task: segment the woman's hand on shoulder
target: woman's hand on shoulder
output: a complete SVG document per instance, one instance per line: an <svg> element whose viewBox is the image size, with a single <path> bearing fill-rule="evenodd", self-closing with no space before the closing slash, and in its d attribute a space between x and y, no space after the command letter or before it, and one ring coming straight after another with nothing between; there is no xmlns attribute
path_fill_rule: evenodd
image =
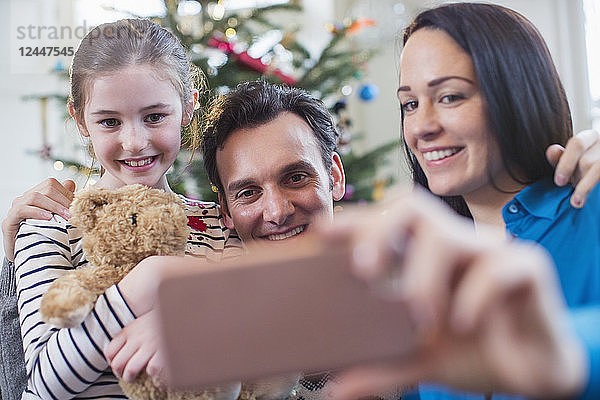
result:
<svg viewBox="0 0 600 400"><path fill-rule="evenodd" d="M579 208L583 207L589 193L600 181L600 134L594 130L584 130L572 137L564 147L558 144L554 144L548 147L546 154L548 160L555 168L554 182L560 187L568 183L574 184L575 189L571 197L571 203L574 207Z"/></svg>
<svg viewBox="0 0 600 400"><path fill-rule="evenodd" d="M49 178L24 193L24 194L14 199L5 219L2 221L3 242L4 250L6 257L9 261L13 261L14 257L14 248L15 238L19 228L20 223L27 218L47 220L51 219L53 213L61 216L68 220L70 216L68 210L74 195L75 183L71 180L67 180L62 183L53 178Z"/></svg>

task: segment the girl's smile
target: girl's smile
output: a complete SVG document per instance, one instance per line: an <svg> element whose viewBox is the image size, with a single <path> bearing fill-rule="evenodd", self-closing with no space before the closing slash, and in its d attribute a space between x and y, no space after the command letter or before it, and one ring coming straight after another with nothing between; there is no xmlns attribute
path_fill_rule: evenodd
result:
<svg viewBox="0 0 600 400"><path fill-rule="evenodd" d="M146 158L131 159L121 160L122 163L125 164L125 167L133 171L140 172L146 171L150 169L154 166L155 162L159 156L155 155L156 156L144 157Z"/></svg>

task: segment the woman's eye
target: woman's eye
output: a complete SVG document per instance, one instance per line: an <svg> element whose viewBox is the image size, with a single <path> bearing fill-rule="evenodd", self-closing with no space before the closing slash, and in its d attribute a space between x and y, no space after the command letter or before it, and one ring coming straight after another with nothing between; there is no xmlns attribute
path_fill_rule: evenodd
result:
<svg viewBox="0 0 600 400"><path fill-rule="evenodd" d="M463 98L463 97L459 95L455 95L451 94L453 95L447 95L443 96L440 100L441 103L446 104L450 104L459 100Z"/></svg>
<svg viewBox="0 0 600 400"><path fill-rule="evenodd" d="M418 102L416 101L408 101L404 103L403 102L401 107L403 111L404 112L408 112L413 111L417 108L418 104Z"/></svg>
<svg viewBox="0 0 600 400"><path fill-rule="evenodd" d="M145 120L146 122L155 123L159 122L164 118L164 114L158 113L152 113L145 117Z"/></svg>
<svg viewBox="0 0 600 400"><path fill-rule="evenodd" d="M117 119L113 118L110 118L102 120L101 119L100 124L103 126L108 128L112 128L120 125L120 123Z"/></svg>

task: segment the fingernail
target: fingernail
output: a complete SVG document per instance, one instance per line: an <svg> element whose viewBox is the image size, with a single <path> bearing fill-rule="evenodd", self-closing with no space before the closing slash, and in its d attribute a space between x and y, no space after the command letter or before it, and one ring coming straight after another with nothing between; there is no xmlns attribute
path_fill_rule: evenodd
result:
<svg viewBox="0 0 600 400"><path fill-rule="evenodd" d="M43 219L47 219L47 220L51 219L53 214L49 212L45 211L43 211L41 215L42 220Z"/></svg>
<svg viewBox="0 0 600 400"><path fill-rule="evenodd" d="M571 204L576 208L581 208L583 205L583 200L581 197L581 196L574 194L571 198Z"/></svg>
<svg viewBox="0 0 600 400"><path fill-rule="evenodd" d="M555 176L555 183L557 186L561 186L565 185L568 181L567 177L562 174L558 173Z"/></svg>

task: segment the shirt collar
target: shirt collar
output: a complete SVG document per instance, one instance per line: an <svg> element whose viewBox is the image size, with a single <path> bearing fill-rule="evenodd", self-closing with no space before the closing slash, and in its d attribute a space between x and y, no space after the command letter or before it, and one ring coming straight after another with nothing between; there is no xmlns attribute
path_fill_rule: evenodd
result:
<svg viewBox="0 0 600 400"><path fill-rule="evenodd" d="M568 185L561 187L556 186L550 179L542 179L528 186L516 195L514 199L520 203L529 213L537 217L550 219L554 219L565 200L568 204L570 196L574 190L572 186Z"/></svg>

